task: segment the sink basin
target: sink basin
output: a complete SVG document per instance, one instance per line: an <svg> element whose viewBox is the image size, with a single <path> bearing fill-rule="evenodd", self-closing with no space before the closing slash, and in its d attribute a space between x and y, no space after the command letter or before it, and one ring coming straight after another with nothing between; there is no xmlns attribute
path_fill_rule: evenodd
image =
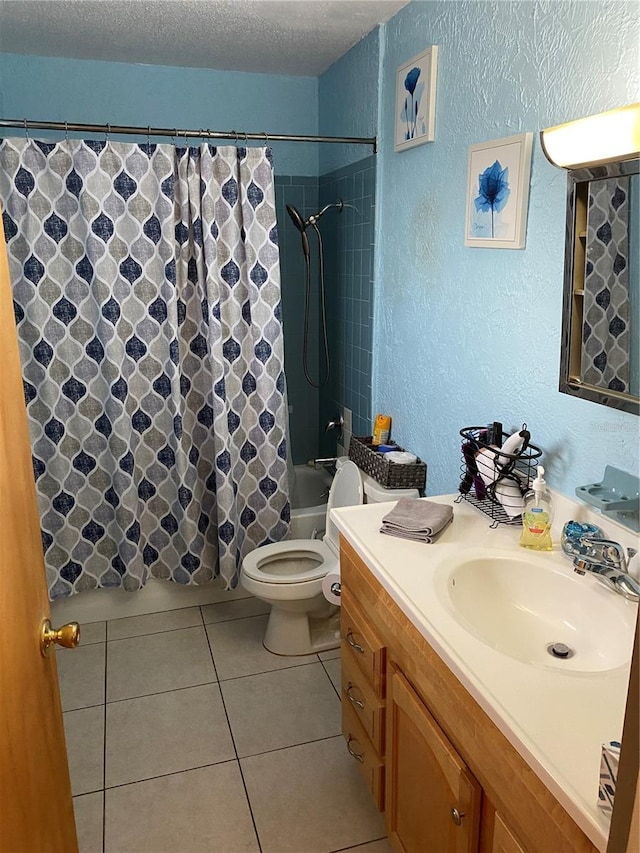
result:
<svg viewBox="0 0 640 853"><path fill-rule="evenodd" d="M589 578L575 577L560 568L524 558L506 555L465 557L453 562L439 572L436 578L436 590L441 601L463 628L494 649L520 661L536 666L563 671L591 673L607 671L625 665L631 658L636 606ZM565 657L556 656L558 652L564 654L566 650L558 643L570 649ZM549 650L555 645L555 654Z"/></svg>

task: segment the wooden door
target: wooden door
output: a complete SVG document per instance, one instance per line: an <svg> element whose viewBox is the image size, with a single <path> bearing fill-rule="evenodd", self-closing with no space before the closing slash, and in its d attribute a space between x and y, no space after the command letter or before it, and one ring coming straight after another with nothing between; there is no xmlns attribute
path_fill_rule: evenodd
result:
<svg viewBox="0 0 640 853"><path fill-rule="evenodd" d="M408 853L474 853L478 850L481 801L481 789L421 700L398 669L390 667L387 676L387 747L386 770L386 816L390 838L396 849Z"/></svg>
<svg viewBox="0 0 640 853"><path fill-rule="evenodd" d="M43 657L40 650L41 623L50 613L45 577L43 556L11 291L9 281L4 235L0 226L0 623L2 634L0 645L0 850L10 853L76 853L77 845L55 656Z"/></svg>

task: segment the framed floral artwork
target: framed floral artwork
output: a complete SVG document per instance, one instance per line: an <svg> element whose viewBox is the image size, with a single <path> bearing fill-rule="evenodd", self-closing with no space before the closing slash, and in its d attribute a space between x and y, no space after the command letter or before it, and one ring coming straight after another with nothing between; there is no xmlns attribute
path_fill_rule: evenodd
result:
<svg viewBox="0 0 640 853"><path fill-rule="evenodd" d="M395 151L401 151L435 139L435 107L438 46L431 46L398 68L396 79Z"/></svg>
<svg viewBox="0 0 640 853"><path fill-rule="evenodd" d="M525 245L533 133L524 133L503 139L472 145L469 151L465 235L464 245L472 247L523 249Z"/></svg>

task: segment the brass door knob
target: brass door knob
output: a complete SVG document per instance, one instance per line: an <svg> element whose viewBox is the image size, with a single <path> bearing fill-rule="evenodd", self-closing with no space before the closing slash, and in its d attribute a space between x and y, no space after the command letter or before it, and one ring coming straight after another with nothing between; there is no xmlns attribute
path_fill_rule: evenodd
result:
<svg viewBox="0 0 640 853"><path fill-rule="evenodd" d="M71 622L58 629L53 629L49 619L45 619L42 624L40 638L41 654L48 658L52 644L57 644L66 648L74 648L79 645L80 637L80 625L76 622Z"/></svg>

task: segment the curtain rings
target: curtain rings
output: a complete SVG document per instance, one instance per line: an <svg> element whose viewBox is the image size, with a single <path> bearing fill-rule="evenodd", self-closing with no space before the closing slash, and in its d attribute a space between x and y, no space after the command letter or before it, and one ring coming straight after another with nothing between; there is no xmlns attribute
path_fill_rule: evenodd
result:
<svg viewBox="0 0 640 853"><path fill-rule="evenodd" d="M111 128L110 123L107 123L106 128L107 128L105 132L105 141L108 143L110 140Z"/></svg>
<svg viewBox="0 0 640 853"><path fill-rule="evenodd" d="M176 146L177 128L174 128L174 130L173 134L171 138L171 142L174 147Z"/></svg>
<svg viewBox="0 0 640 853"><path fill-rule="evenodd" d="M28 123L26 118L23 119L24 124L24 128L25 138L26 140L30 141L29 133L28 132Z"/></svg>
<svg viewBox="0 0 640 853"><path fill-rule="evenodd" d="M244 140L245 146L248 146L248 136L246 130L244 133Z"/></svg>
<svg viewBox="0 0 640 853"><path fill-rule="evenodd" d="M147 131L147 145L149 150L151 145L150 138L151 131L150 126L148 126Z"/></svg>
<svg viewBox="0 0 640 853"><path fill-rule="evenodd" d="M68 123L67 121L64 122L65 130L65 141L68 142L69 142Z"/></svg>
<svg viewBox="0 0 640 853"><path fill-rule="evenodd" d="M265 132L263 132L263 134L265 138L265 144L268 145L269 145L269 138L267 133Z"/></svg>

